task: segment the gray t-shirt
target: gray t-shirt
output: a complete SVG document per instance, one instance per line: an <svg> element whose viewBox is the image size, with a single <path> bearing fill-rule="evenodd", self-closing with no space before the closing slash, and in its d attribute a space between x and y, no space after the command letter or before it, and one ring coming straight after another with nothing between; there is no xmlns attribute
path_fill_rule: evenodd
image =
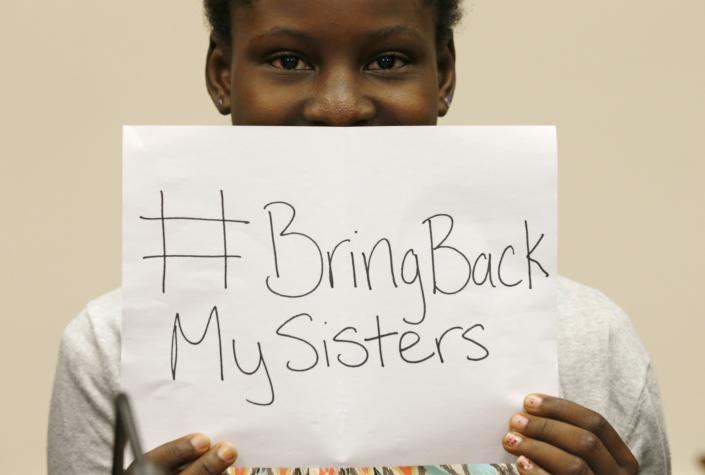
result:
<svg viewBox="0 0 705 475"><path fill-rule="evenodd" d="M561 396L600 413L611 423L626 442L639 461L642 474L667 475L671 473L670 455L657 383L650 359L624 312L602 293L565 278L559 278L558 307L558 350ZM121 293L115 290L91 302L66 328L61 343L52 396L48 436L48 474L53 475L86 474L109 474L112 459L113 423L113 399L119 390L120 365Z"/></svg>

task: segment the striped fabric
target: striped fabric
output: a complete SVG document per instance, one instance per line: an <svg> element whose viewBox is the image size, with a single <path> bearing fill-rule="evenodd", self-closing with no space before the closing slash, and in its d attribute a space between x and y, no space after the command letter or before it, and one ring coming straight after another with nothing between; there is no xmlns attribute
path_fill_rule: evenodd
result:
<svg viewBox="0 0 705 475"><path fill-rule="evenodd" d="M343 468L312 467L304 468L248 468L236 467L228 470L228 475L519 475L515 465L503 464L479 464L477 465L437 465L394 467L377 467Z"/></svg>

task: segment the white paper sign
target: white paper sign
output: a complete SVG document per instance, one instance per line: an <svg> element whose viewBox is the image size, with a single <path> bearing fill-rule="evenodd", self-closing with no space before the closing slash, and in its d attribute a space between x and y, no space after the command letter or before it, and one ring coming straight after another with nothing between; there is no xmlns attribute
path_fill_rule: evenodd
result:
<svg viewBox="0 0 705 475"><path fill-rule="evenodd" d="M555 333L556 307L556 143L554 127L470 127L324 128L246 127L125 127L124 132L124 196L122 385L132 396L147 448L199 430L216 440L229 439L239 450L238 466L358 466L501 462L509 459L500 445L509 418L528 392L558 393Z"/></svg>

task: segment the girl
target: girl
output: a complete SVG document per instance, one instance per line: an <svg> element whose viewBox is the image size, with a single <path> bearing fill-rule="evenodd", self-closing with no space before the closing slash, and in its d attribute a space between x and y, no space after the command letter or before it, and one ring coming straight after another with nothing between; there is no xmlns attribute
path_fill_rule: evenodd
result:
<svg viewBox="0 0 705 475"><path fill-rule="evenodd" d="M237 125L432 125L449 110L455 86L455 51L452 29L459 18L459 0L206 0L204 5L213 30L206 60L206 85L218 111ZM508 434L498 443L518 458L518 471L523 474L603 474L670 473L669 453L663 425L659 395L649 360L625 315L601 293L562 278L559 283L559 363L563 398L532 393L525 398L523 411L508 417ZM118 389L120 344L120 296L116 291L96 300L65 330L56 376L49 429L49 473L107 473L111 457L112 425L112 400ZM147 455L171 473L188 475L221 473L236 460L235 449L225 442L214 444L203 434L193 434L164 444Z"/></svg>

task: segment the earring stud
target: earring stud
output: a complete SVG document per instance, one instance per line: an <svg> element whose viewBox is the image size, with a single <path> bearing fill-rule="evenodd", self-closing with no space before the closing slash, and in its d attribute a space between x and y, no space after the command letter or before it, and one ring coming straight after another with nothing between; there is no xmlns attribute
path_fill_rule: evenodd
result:
<svg viewBox="0 0 705 475"><path fill-rule="evenodd" d="M222 97L218 97L216 101L218 105L222 107L224 102Z"/></svg>

